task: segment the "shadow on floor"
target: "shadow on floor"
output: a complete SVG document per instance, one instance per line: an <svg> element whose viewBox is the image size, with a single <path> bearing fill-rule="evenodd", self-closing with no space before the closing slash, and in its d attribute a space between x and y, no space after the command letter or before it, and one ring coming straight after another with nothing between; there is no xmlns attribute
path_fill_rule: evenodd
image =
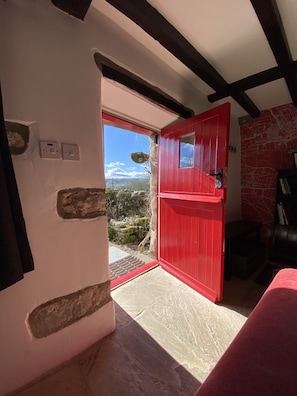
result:
<svg viewBox="0 0 297 396"><path fill-rule="evenodd" d="M241 279L233 275L230 280L225 280L224 283L223 300L219 304L234 310L248 317L251 312L261 298L267 287L260 284L256 282L256 280L263 267L262 265L258 270L247 279Z"/></svg>
<svg viewBox="0 0 297 396"><path fill-rule="evenodd" d="M256 283L257 272L246 281L235 277L224 283L224 301L215 305L159 267L157 267L113 290L112 295L115 305L117 325L116 331L74 358L20 390L9 395L14 396L136 396L192 396L207 376L242 326L266 288Z"/></svg>
<svg viewBox="0 0 297 396"><path fill-rule="evenodd" d="M151 336L116 303L115 304L117 323L116 331L94 345L67 363L44 376L21 391L9 395L28 396L117 396L123 395L128 396L170 396L192 396L199 387L200 382L166 352Z"/></svg>

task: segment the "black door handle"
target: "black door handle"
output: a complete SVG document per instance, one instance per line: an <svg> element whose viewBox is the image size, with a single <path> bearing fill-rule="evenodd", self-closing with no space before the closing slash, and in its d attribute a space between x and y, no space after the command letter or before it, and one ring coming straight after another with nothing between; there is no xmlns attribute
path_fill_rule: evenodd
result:
<svg viewBox="0 0 297 396"><path fill-rule="evenodd" d="M216 173L208 173L207 176L212 176L216 177L215 186L215 188L219 189L222 188L222 176L223 172L221 168L218 168L216 171Z"/></svg>

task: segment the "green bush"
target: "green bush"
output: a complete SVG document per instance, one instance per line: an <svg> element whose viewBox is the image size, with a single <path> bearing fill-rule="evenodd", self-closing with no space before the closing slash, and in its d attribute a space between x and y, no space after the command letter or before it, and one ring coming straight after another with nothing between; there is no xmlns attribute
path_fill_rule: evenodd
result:
<svg viewBox="0 0 297 396"><path fill-rule="evenodd" d="M106 210L108 221L108 239L119 244L140 243L143 239L149 230L150 222L149 199L149 193L145 191L116 190L109 188L106 191Z"/></svg>
<svg viewBox="0 0 297 396"><path fill-rule="evenodd" d="M109 225L108 230L108 239L109 241L113 241L114 240L116 235L116 231L111 227Z"/></svg>

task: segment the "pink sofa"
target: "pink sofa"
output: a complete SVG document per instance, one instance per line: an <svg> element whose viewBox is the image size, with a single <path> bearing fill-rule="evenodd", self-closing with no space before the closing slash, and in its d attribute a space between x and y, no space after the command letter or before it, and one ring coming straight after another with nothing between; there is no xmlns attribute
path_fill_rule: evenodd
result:
<svg viewBox="0 0 297 396"><path fill-rule="evenodd" d="M204 382L196 392L195 396L277 396L297 396L297 269L290 268L279 271L255 308L233 341Z"/></svg>

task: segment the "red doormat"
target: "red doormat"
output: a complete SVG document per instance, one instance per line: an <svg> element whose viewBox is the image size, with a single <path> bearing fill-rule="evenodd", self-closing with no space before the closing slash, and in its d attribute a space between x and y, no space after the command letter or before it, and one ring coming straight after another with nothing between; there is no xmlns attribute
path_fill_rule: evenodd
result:
<svg viewBox="0 0 297 396"><path fill-rule="evenodd" d="M129 255L124 258L110 264L109 267L110 276L110 280L113 280L119 278L124 275L146 264L145 262L131 255Z"/></svg>

